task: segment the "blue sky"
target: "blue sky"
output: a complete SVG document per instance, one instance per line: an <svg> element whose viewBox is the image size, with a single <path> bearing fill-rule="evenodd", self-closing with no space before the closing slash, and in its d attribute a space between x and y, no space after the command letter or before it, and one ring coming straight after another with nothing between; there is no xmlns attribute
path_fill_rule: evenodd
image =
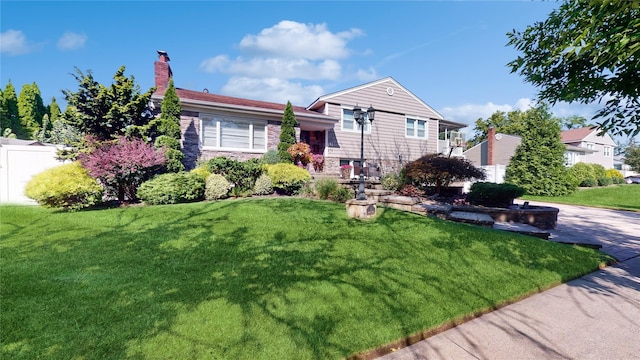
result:
<svg viewBox="0 0 640 360"><path fill-rule="evenodd" d="M118 67L126 65L126 76L133 75L143 92L154 85L153 63L157 58L156 50L168 51L176 87L247 98L306 106L319 96L390 76L450 120L470 124L466 131L471 134L476 118L487 117L496 110L526 109L535 98L536 89L516 74L512 74L506 64L517 56L517 52L506 45L508 32L545 19L559 3L552 1L280 1L188 1L184 2L166 1L70 1L4 1L0 2L1 22L0 84L3 88L10 79L18 94L23 84L37 82L46 105L54 95L59 103L65 104L61 89L77 90L78 86L71 74L76 66L83 71L90 70L99 82L109 85ZM553 110L557 116L581 115L590 118L597 106L559 104Z"/></svg>

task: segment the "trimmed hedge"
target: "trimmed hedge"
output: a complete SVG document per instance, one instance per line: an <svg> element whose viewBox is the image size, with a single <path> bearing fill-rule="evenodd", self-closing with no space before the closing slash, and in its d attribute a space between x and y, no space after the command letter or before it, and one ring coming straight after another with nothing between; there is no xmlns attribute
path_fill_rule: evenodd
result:
<svg viewBox="0 0 640 360"><path fill-rule="evenodd" d="M271 180L267 174L262 174L256 181L254 186L253 193L253 194L258 195L268 195L273 193L273 185Z"/></svg>
<svg viewBox="0 0 640 360"><path fill-rule="evenodd" d="M89 176L87 170L78 162L73 162L55 167L44 171L34 176L27 184L25 190L25 195L34 200L42 206L52 208L59 208L65 210L75 210L91 206L102 202L103 188L97 181Z"/></svg>
<svg viewBox="0 0 640 360"><path fill-rule="evenodd" d="M150 180L145 182L138 188L137 195L143 202L151 205L170 204L199 201L204 199L205 182L200 175L195 173L180 172L178 173L168 173L159 175Z"/></svg>
<svg viewBox="0 0 640 360"><path fill-rule="evenodd" d="M223 199L228 197L231 184L225 177L219 174L214 173L208 176L206 180L205 197L208 200L216 200Z"/></svg>
<svg viewBox="0 0 640 360"><path fill-rule="evenodd" d="M264 165L273 184L274 189L278 192L287 195L297 194L304 185L312 179L308 171L295 165L291 164L279 163L280 164Z"/></svg>
<svg viewBox="0 0 640 360"><path fill-rule="evenodd" d="M470 191L466 198L468 202L474 205L478 205L490 207L508 207L513 204L514 199L524 195L525 191L524 189L516 185L507 183L502 183L500 184L488 182L477 182L471 185Z"/></svg>

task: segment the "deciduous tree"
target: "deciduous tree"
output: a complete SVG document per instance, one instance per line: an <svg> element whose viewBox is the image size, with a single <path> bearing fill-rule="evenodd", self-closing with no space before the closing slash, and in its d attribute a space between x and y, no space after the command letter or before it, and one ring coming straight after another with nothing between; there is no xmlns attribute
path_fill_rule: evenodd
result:
<svg viewBox="0 0 640 360"><path fill-rule="evenodd" d="M482 180L486 175L482 169L477 168L470 162L464 158L454 157L445 157L438 154L428 154L407 164L404 169L405 176L414 184L424 189L426 187L434 187L438 195L444 187L449 186L452 182L461 181L467 181L475 179Z"/></svg>
<svg viewBox="0 0 640 360"><path fill-rule="evenodd" d="M551 12L546 20L532 24L523 31L514 30L507 34L509 40L508 44L520 52L519 56L508 64L513 72L519 73L528 82L540 88L539 97L553 104L560 101L586 103L604 102L605 106L596 114L597 124L601 131L616 135L624 134L636 136L640 131L640 28L640 2L624 0L566 0L558 9Z"/></svg>

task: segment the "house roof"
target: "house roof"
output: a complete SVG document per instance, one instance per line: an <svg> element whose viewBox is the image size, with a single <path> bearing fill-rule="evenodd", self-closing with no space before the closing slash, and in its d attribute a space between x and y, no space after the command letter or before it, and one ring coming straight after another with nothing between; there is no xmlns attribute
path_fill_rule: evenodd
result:
<svg viewBox="0 0 640 360"><path fill-rule="evenodd" d="M13 138L0 137L0 146L5 145L11 145L32 146L46 146L49 145L36 140L25 140Z"/></svg>
<svg viewBox="0 0 640 360"><path fill-rule="evenodd" d="M258 114L281 118L287 105L277 103L240 98L210 93L179 88L176 88L176 92L182 104L187 104L209 108L213 108L235 112L240 112ZM292 105L293 112L299 122L304 125L307 130L322 130L333 126L339 119L314 111L307 110L306 108ZM163 98L166 89L162 88L153 93L152 98L159 100Z"/></svg>
<svg viewBox="0 0 640 360"><path fill-rule="evenodd" d="M581 128L566 130L561 132L561 140L563 143L581 141L594 132L598 129L594 127L585 127Z"/></svg>

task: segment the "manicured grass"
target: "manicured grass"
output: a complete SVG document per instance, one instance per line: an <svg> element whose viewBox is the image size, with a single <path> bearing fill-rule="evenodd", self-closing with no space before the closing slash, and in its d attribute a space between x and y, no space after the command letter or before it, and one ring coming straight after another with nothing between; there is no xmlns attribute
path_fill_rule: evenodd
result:
<svg viewBox="0 0 640 360"><path fill-rule="evenodd" d="M530 196L524 196L520 199L527 200L558 203L564 204L588 206L640 212L640 185L636 184L624 184L605 187L589 188L583 188L569 195L554 197Z"/></svg>
<svg viewBox="0 0 640 360"><path fill-rule="evenodd" d="M389 209L379 209L380 216L371 221L348 220L343 204L292 198L274 198L60 213L36 207L1 207L0 276L2 359L111 359L134 358L180 359L340 359L496 306L595 270L610 258L597 251L553 243L530 237L433 219Z"/></svg>

